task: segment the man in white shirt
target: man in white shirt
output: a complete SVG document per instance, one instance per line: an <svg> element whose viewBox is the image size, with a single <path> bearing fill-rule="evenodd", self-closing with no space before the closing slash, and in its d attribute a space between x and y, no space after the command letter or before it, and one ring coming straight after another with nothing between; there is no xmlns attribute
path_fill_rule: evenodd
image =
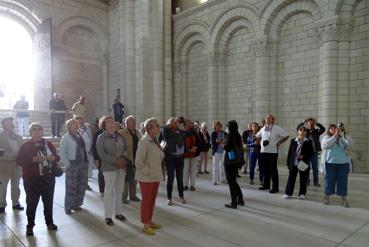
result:
<svg viewBox="0 0 369 247"><path fill-rule="evenodd" d="M264 165L265 174L263 186L258 189L263 190L269 190L270 193L279 193L279 178L277 164L278 154L278 150L279 146L285 142L289 137L286 131L280 127L274 124L275 122L275 117L270 114L265 117L266 122L264 127L260 129L256 136L261 139L261 147L260 162L263 167ZM270 179L272 179L273 185L270 191Z"/></svg>

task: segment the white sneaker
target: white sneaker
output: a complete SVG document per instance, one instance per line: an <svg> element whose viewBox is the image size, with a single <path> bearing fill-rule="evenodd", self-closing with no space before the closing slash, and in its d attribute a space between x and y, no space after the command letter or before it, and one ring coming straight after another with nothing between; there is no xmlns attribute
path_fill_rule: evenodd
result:
<svg viewBox="0 0 369 247"><path fill-rule="evenodd" d="M304 200L305 199L305 195L300 195L299 198L300 200Z"/></svg>
<svg viewBox="0 0 369 247"><path fill-rule="evenodd" d="M290 196L285 194L283 197L283 199L289 199L290 197Z"/></svg>

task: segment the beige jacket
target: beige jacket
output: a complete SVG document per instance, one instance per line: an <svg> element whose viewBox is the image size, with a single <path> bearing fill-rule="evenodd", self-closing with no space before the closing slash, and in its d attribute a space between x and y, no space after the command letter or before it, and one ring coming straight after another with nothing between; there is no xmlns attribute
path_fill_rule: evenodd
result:
<svg viewBox="0 0 369 247"><path fill-rule="evenodd" d="M163 180L163 176L161 164L164 157L164 153L158 146L151 137L146 133L140 141L139 140L135 163L136 167L136 171L135 178L137 181L146 182L159 182Z"/></svg>
<svg viewBox="0 0 369 247"><path fill-rule="evenodd" d="M77 103L76 101L72 107L73 112L74 110L74 115L77 116L82 116L85 120L86 118L86 109L85 105L83 105L79 102L81 101L77 101Z"/></svg>
<svg viewBox="0 0 369 247"><path fill-rule="evenodd" d="M16 160L17 153L15 153L13 152L9 143L7 134L5 132L1 132L3 133L0 133L0 147L2 150L3 148L5 152L4 152L3 156L0 157L0 167L3 167L7 165L14 165L16 164L15 160ZM23 142L23 138L20 136L16 134L14 134L17 140L17 141L19 148L20 148Z"/></svg>
<svg viewBox="0 0 369 247"><path fill-rule="evenodd" d="M133 139L131 134L127 128L126 128L122 130L118 133L125 139L126 142L128 154L127 153L127 158L132 161L133 166L135 161L134 162L133 147ZM136 133L139 140L142 138L141 133L137 130L136 129Z"/></svg>

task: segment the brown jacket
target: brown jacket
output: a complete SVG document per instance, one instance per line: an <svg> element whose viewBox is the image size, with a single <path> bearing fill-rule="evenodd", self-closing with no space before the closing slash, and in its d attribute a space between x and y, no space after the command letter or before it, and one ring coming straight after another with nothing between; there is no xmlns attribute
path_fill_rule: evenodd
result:
<svg viewBox="0 0 369 247"><path fill-rule="evenodd" d="M128 154L127 157L130 161L131 160L133 165L135 164L133 152L133 139L131 134L127 128L124 129L119 132L119 133L125 140L127 147ZM136 134L139 140L142 138L141 133L137 130L136 129Z"/></svg>

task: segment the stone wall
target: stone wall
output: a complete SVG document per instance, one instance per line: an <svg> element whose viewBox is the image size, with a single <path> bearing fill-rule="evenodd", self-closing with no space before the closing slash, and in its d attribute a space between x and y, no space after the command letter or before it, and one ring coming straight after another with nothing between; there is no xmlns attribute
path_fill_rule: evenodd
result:
<svg viewBox="0 0 369 247"><path fill-rule="evenodd" d="M369 172L369 158L368 154L369 140L368 122L369 52L369 2L362 0L317 0L313 1L301 0L288 1L284 0L269 0L259 1L213 0L182 12L174 16L174 61L175 65L174 80L174 104L175 114L186 113L186 108L192 96L185 98L181 96L187 92L198 92L208 87L208 104L201 104L202 108L196 110L190 118L200 117L197 112L207 113L207 121L237 119L242 129L249 121L258 121L268 113L276 114L278 124L285 128L292 137L296 134L296 126L307 117L314 117L325 126L331 123L344 122L356 142L350 153L354 160L354 170L360 172ZM198 41L204 44L203 50L207 55L207 64L203 56L198 57L197 65L202 67L207 66L207 82L201 77L194 83L194 72L181 69L196 63L192 55L198 48ZM283 160L286 154L286 144L280 156Z"/></svg>

